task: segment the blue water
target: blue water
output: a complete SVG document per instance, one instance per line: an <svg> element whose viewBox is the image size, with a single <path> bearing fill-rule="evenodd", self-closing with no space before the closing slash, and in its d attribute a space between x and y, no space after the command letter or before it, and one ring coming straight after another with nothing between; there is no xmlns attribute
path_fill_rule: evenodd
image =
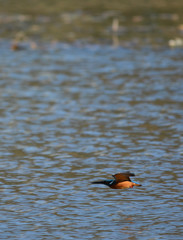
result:
<svg viewBox="0 0 183 240"><path fill-rule="evenodd" d="M182 171L183 147L183 52L181 48L177 49L144 47L137 49L132 49L120 47L116 48L105 45L54 44L42 43L34 50L30 48L29 43L25 43L25 49L21 51L11 51L9 42L1 41L0 74L0 154L1 182L0 219L1 223L0 232L0 239L27 239L31 240L48 239L138 239L142 240L151 239L182 239L183 233L182 221L183 199L182 191L183 175ZM89 184L93 181L101 179L111 179L112 174L129 170L136 174L135 181L141 183L143 187L126 190L113 190L105 186Z"/></svg>

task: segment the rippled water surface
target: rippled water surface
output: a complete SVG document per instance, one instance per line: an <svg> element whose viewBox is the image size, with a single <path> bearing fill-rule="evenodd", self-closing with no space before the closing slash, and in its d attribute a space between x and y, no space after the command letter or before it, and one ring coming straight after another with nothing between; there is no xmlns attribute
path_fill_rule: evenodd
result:
<svg viewBox="0 0 183 240"><path fill-rule="evenodd" d="M119 47L89 45L85 46L58 44L52 45L46 44L35 50L26 49L21 51L11 51L7 42L1 42L0 73L0 147L1 189L0 212L1 218L0 239L27 239L31 240L40 239L141 239L182 239L183 235L182 214L183 196L182 191L183 175L182 171L183 147L183 54L182 49L154 49L150 48L130 49ZM93 185L89 182L100 179L110 178L113 173L129 170L136 174L135 181L139 182L144 186L127 190L113 190L105 186Z"/></svg>

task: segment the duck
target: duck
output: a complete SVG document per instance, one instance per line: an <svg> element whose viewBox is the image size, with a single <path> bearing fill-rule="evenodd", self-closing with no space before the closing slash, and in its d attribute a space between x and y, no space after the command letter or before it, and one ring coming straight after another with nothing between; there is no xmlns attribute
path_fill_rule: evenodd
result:
<svg viewBox="0 0 183 240"><path fill-rule="evenodd" d="M133 181L133 183L130 178L131 177L135 176L135 174L130 172L131 171L126 171L128 172L117 173L113 175L112 175L114 179L107 180L95 181L90 183L95 184L102 184L107 186L113 189L124 189L133 188L135 186L142 186L142 185Z"/></svg>

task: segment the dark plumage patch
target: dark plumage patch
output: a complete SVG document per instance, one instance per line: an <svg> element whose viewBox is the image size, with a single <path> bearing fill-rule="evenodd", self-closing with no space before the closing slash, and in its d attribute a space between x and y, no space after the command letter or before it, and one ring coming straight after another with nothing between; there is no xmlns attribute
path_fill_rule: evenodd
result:
<svg viewBox="0 0 183 240"><path fill-rule="evenodd" d="M128 171L123 173L118 173L114 175L111 175L115 178L116 182L131 181L130 176L135 176L135 174Z"/></svg>

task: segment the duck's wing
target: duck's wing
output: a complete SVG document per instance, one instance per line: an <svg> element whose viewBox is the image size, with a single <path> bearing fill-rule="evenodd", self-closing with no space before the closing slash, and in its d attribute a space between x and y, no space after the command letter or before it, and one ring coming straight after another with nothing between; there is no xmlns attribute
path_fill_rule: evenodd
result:
<svg viewBox="0 0 183 240"><path fill-rule="evenodd" d="M135 176L135 174L128 171L129 172L119 173L118 173L114 175L111 175L115 178L116 182L131 181L130 178L130 176Z"/></svg>

